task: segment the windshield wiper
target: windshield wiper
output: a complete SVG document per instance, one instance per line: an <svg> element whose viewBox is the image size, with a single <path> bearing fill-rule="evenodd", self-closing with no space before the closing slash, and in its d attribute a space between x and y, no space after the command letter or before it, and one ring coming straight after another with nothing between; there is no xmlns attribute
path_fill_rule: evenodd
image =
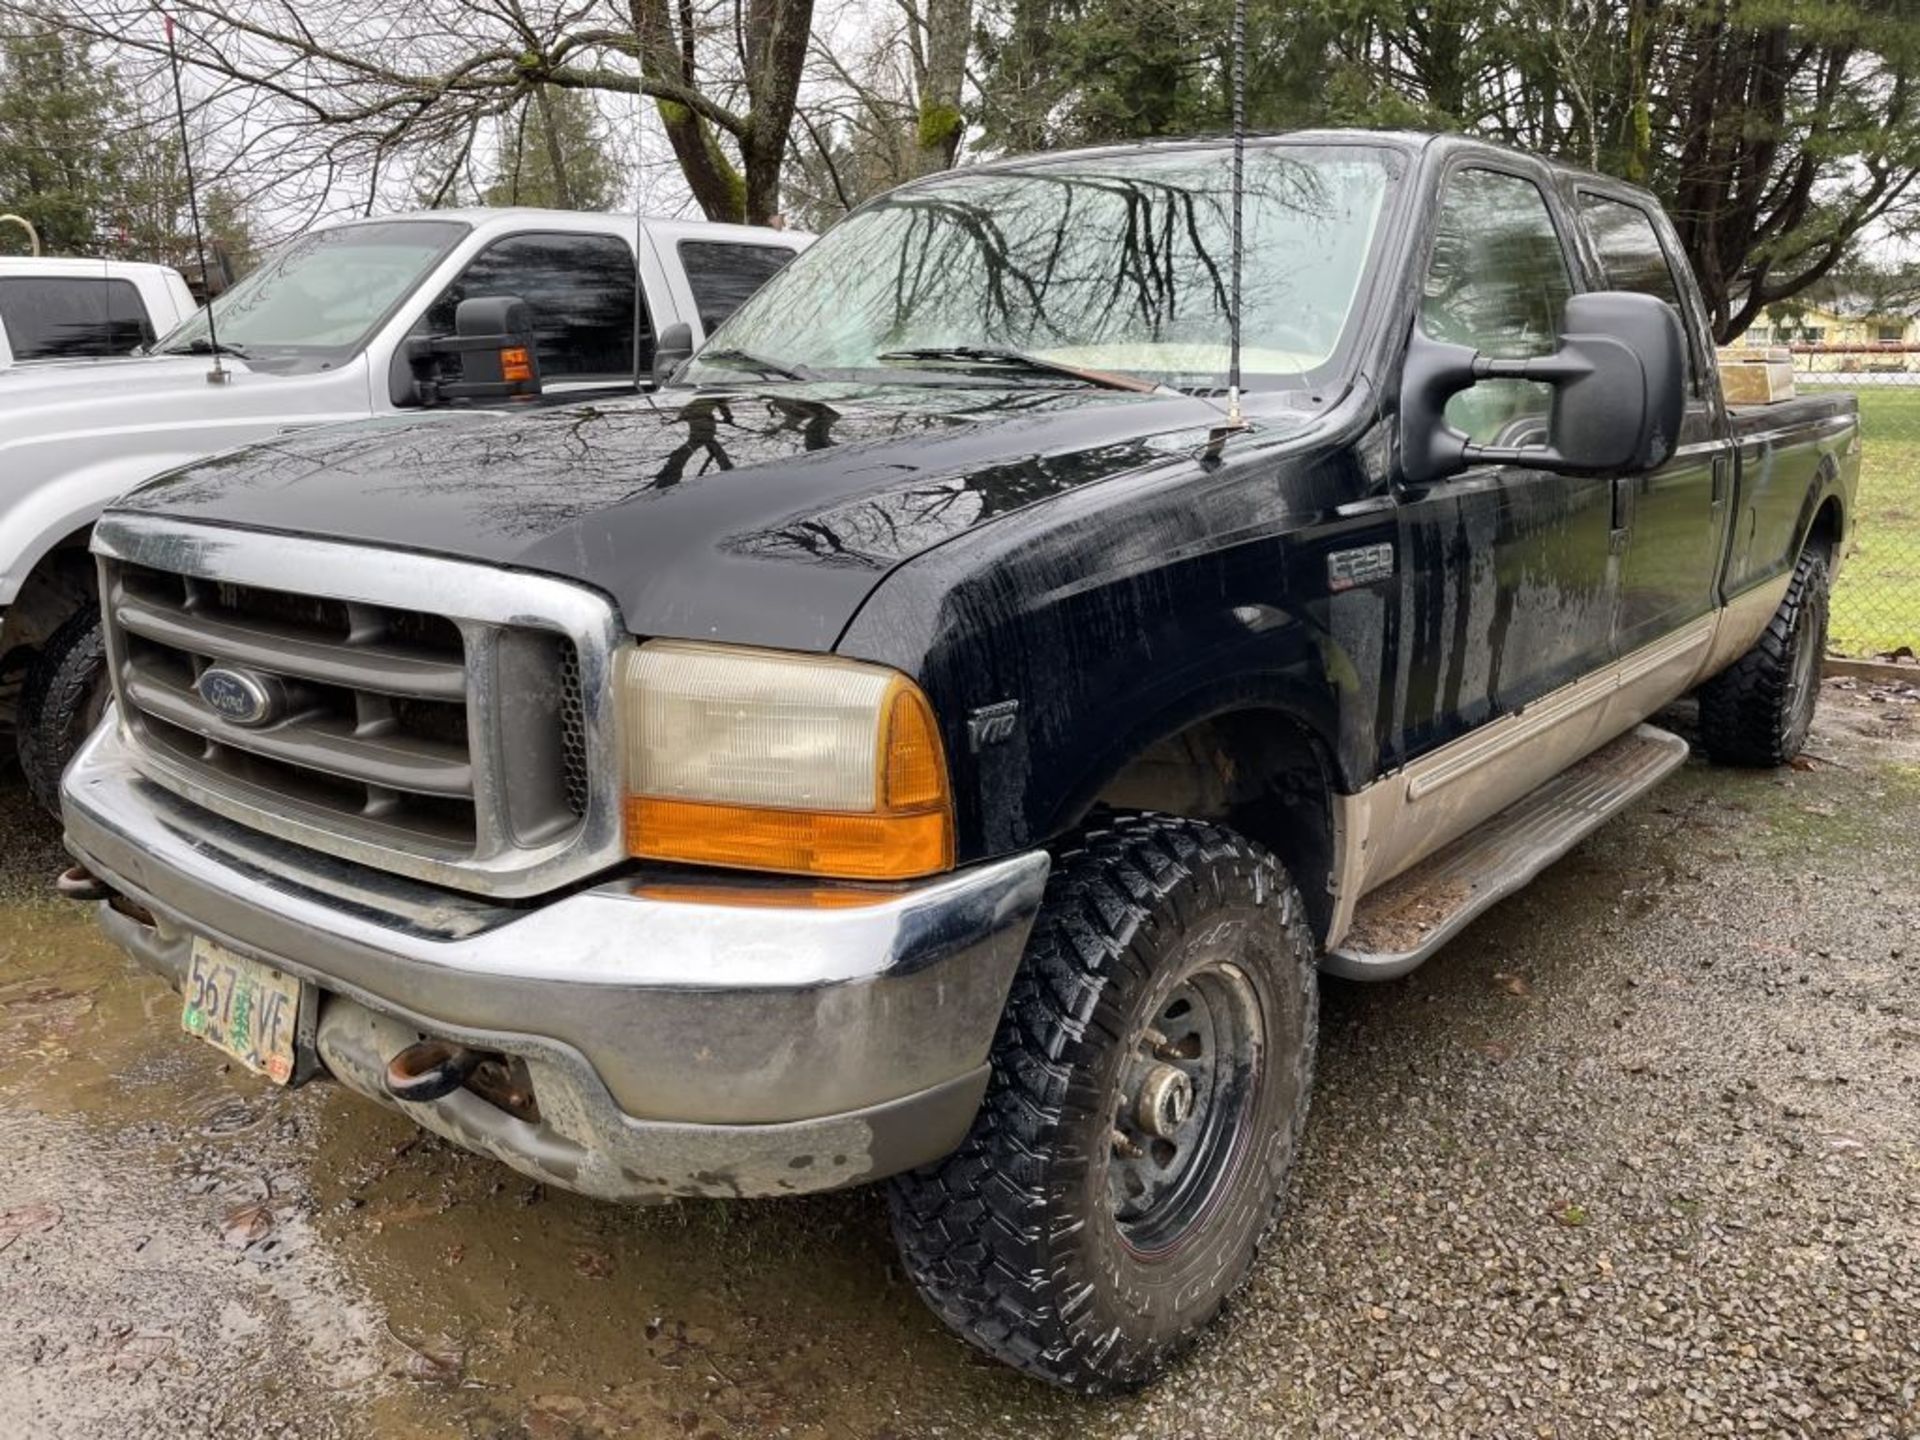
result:
<svg viewBox="0 0 1920 1440"><path fill-rule="evenodd" d="M812 372L802 367L766 358L737 347L724 347L717 350L702 352L697 358L702 361L713 361L721 363L736 362L765 375L771 375L795 381L808 381L815 378Z"/></svg>
<svg viewBox="0 0 1920 1440"><path fill-rule="evenodd" d="M181 353L208 354L220 353L244 359L249 358L249 352L245 346L229 341L220 341L217 346L205 336L200 336L181 344L173 345L154 353L177 354Z"/></svg>
<svg viewBox="0 0 1920 1440"><path fill-rule="evenodd" d="M1110 372L1080 367L1011 348L986 346L953 345L911 348L884 352L875 357L884 362L915 363L933 362L986 363L1009 366L1030 372L1063 376L1096 386L1139 393L1151 393L1159 388L1156 383Z"/></svg>

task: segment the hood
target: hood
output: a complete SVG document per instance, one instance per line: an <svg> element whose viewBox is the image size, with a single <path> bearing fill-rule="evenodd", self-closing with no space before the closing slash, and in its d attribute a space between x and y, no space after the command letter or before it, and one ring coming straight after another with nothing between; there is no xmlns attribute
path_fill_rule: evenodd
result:
<svg viewBox="0 0 1920 1440"><path fill-rule="evenodd" d="M864 598L892 566L975 527L1085 484L1193 453L1220 412L1188 396L1029 388L827 386L816 384L710 391L676 390L600 404L545 405L407 417L290 436L212 459L143 487L120 508L214 523L437 553L583 581L612 596L634 633L809 650L829 650Z"/></svg>
<svg viewBox="0 0 1920 1440"><path fill-rule="evenodd" d="M18 407L95 399L108 390L144 396L172 392L205 390L210 361L206 355L126 356L106 358L50 359L13 363L0 384L0 422ZM240 384L253 373L230 357L223 362Z"/></svg>

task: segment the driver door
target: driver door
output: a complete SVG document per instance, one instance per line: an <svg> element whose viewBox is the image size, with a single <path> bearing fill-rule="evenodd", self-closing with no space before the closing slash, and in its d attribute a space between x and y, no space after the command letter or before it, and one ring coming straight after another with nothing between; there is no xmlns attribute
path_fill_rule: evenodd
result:
<svg viewBox="0 0 1920 1440"><path fill-rule="evenodd" d="M1561 476L1520 465L1483 465L1432 484L1399 484L1400 596L1392 722L1384 764L1407 767L1406 823L1377 874L1383 879L1538 785L1583 751L1604 707L1586 702L1611 660L1618 581L1610 482ZM1417 321L1430 336L1502 357L1551 353L1575 276L1566 224L1547 177L1518 159L1471 156L1443 175ZM1478 442L1507 445L1544 442L1551 392L1541 383L1502 380L1478 383L1449 402L1446 419Z"/></svg>

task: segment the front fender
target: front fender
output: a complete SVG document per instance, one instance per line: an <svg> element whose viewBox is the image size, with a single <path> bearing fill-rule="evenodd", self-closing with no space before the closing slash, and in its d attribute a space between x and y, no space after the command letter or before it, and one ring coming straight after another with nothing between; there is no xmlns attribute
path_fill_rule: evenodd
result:
<svg viewBox="0 0 1920 1440"><path fill-rule="evenodd" d="M67 538L90 527L116 498L157 475L200 458L195 451L170 451L155 455L108 459L76 468L0 500L0 578L0 609L11 604L41 561Z"/></svg>

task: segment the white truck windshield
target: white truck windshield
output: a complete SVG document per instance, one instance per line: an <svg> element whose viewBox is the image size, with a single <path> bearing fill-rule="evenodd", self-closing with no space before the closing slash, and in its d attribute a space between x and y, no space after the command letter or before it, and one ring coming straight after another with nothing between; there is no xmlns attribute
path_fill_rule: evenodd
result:
<svg viewBox="0 0 1920 1440"><path fill-rule="evenodd" d="M411 220L351 225L309 233L289 242L213 306L219 345L249 360L336 362L356 352L376 327L469 229L460 222ZM211 348L205 311L196 314L154 345L154 353L204 352Z"/></svg>

